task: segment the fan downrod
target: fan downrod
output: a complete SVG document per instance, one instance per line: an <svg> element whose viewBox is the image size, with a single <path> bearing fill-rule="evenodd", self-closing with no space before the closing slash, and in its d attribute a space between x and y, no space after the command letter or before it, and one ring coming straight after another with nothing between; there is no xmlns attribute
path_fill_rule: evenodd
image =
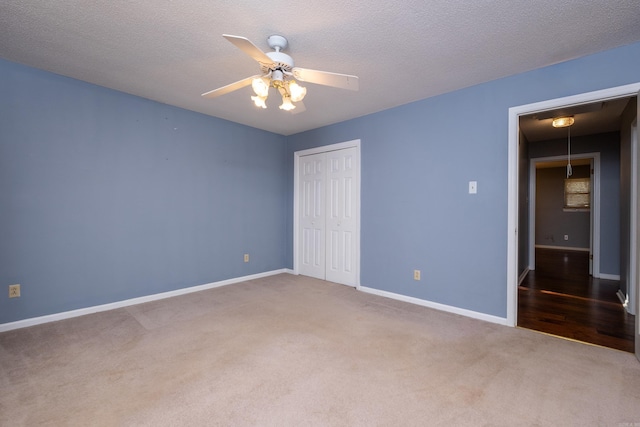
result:
<svg viewBox="0 0 640 427"><path fill-rule="evenodd" d="M288 42L286 38L282 36L278 35L272 35L267 38L267 42L270 48L273 49L277 52L281 51L279 50L284 50L288 46Z"/></svg>

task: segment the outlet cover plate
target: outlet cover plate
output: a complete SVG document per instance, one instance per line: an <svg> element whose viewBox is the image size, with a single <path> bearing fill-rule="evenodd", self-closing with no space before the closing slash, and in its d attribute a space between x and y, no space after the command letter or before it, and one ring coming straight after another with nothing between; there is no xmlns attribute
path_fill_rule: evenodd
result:
<svg viewBox="0 0 640 427"><path fill-rule="evenodd" d="M21 293L20 292L20 286L19 284L9 285L9 298L13 298L20 297Z"/></svg>

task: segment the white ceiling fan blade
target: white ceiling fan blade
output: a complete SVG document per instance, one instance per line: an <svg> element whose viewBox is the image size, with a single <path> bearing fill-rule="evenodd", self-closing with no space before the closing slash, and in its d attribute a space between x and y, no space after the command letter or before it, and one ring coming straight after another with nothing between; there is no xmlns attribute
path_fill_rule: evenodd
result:
<svg viewBox="0 0 640 427"><path fill-rule="evenodd" d="M263 77L260 75L255 75L219 88L213 90L202 94L201 96L207 98L212 98L220 96L242 88L251 85L254 78Z"/></svg>
<svg viewBox="0 0 640 427"><path fill-rule="evenodd" d="M251 41L244 37L231 35L223 34L223 37L233 44L238 48L255 60L262 66L271 67L273 62L261 49L254 45Z"/></svg>
<svg viewBox="0 0 640 427"><path fill-rule="evenodd" d="M292 72L295 78L301 81L306 82L329 86L356 91L358 90L358 77L356 76L336 73L293 67Z"/></svg>

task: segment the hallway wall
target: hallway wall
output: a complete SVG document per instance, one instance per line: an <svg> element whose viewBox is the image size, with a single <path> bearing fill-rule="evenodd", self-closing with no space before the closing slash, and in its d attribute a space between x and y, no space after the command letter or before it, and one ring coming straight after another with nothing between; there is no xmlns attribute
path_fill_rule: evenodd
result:
<svg viewBox="0 0 640 427"><path fill-rule="evenodd" d="M552 168L538 168L536 172L535 229L535 244L539 245L585 249L590 249L590 212L578 211L564 211L564 182L566 178L566 167L554 167ZM590 166L586 165L574 166L571 178L590 178ZM568 240L564 240L564 235L568 235Z"/></svg>

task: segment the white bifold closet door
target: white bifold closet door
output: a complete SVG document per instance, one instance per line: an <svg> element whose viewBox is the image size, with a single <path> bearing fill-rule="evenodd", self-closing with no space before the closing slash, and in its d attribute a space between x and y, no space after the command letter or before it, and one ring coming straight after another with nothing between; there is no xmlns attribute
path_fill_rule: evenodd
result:
<svg viewBox="0 0 640 427"><path fill-rule="evenodd" d="M299 202L299 226L300 274L356 287L356 271L355 267L357 226L356 205L356 178L357 168L356 147L300 157L299 174Z"/></svg>

